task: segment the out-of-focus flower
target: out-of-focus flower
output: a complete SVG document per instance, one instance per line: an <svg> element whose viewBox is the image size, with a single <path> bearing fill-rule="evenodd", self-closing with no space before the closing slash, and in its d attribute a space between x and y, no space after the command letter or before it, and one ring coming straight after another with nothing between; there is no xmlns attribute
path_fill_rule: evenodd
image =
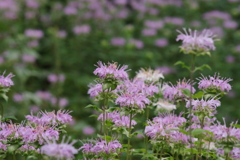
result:
<svg viewBox="0 0 240 160"><path fill-rule="evenodd" d="M61 30L57 32L57 37L61 38L65 38L67 36L67 32L65 30Z"/></svg>
<svg viewBox="0 0 240 160"><path fill-rule="evenodd" d="M155 40L155 45L159 47L164 47L168 45L168 40L166 38L163 38Z"/></svg>
<svg viewBox="0 0 240 160"><path fill-rule="evenodd" d="M144 44L141 40L131 39L129 43L133 45L138 49L142 49L144 46Z"/></svg>
<svg viewBox="0 0 240 160"><path fill-rule="evenodd" d="M35 9L39 7L39 3L35 0L26 0L26 6L30 8L34 8Z"/></svg>
<svg viewBox="0 0 240 160"><path fill-rule="evenodd" d="M161 80L159 79L164 79L164 77L161 71L159 70L154 70L150 69L150 68L146 70L142 68L139 72L138 70L136 77L134 78L139 79L140 79L147 82L155 82Z"/></svg>
<svg viewBox="0 0 240 160"><path fill-rule="evenodd" d="M155 36L157 34L157 30L155 29L151 29L147 28L147 29L142 30L142 35L145 36Z"/></svg>
<svg viewBox="0 0 240 160"><path fill-rule="evenodd" d="M162 99L159 99L158 102L152 104L155 106L156 106L156 111L163 111L161 110L167 111L171 111L175 109L176 109L176 105L170 103L166 100Z"/></svg>
<svg viewBox="0 0 240 160"><path fill-rule="evenodd" d="M22 94L16 94L18 93L14 94L13 99L15 102L19 102L23 101L23 97L24 98Z"/></svg>
<svg viewBox="0 0 240 160"><path fill-rule="evenodd" d="M225 28L232 29L236 29L238 27L238 23L235 21L231 20L227 20L226 22L225 20L223 25Z"/></svg>
<svg viewBox="0 0 240 160"><path fill-rule="evenodd" d="M180 46L181 50L185 53L190 54L194 54L198 55L205 54L209 54L211 53L207 53L211 50L215 50L214 41L218 40L219 39L215 39L215 35L209 30L203 30L200 34L196 31L197 30L193 31L190 29L188 29L188 32L185 28L183 29L185 33L180 32L182 31L176 30L180 33L177 37L176 41L182 40L182 46Z"/></svg>
<svg viewBox="0 0 240 160"><path fill-rule="evenodd" d="M27 46L31 48L38 47L39 45L39 44L38 40L31 40L33 41L29 41L27 44Z"/></svg>
<svg viewBox="0 0 240 160"><path fill-rule="evenodd" d="M66 107L68 104L69 103L67 98L60 98L59 101L59 107L62 108Z"/></svg>
<svg viewBox="0 0 240 160"><path fill-rule="evenodd" d="M69 143L70 139L69 139L65 142L64 143L65 138L65 136L60 144L56 143L56 141L52 142L48 141L46 136L47 143L42 146L40 150L42 151L40 152L49 156L49 157L53 157L59 159L72 159L74 158L74 154L77 154L78 152L78 150L72 145L77 142L75 141L71 141L73 142Z"/></svg>
<svg viewBox="0 0 240 160"><path fill-rule="evenodd" d="M89 25L83 25L79 26L75 26L73 29L74 34L78 35L82 34L86 34L90 33L91 29Z"/></svg>
<svg viewBox="0 0 240 160"><path fill-rule="evenodd" d="M146 27L154 29L159 29L163 28L164 24L164 22L160 20L156 21L150 20L146 20L144 24L145 24Z"/></svg>
<svg viewBox="0 0 240 160"><path fill-rule="evenodd" d="M44 35L42 31L41 30L33 29L28 29L26 30L25 31L25 35L28 37L37 38L38 39L43 37Z"/></svg>
<svg viewBox="0 0 240 160"><path fill-rule="evenodd" d="M172 73L176 73L176 69L174 68L173 68L166 66L160 66L162 67L157 67L156 70L160 70L163 74L164 75L171 74Z"/></svg>
<svg viewBox="0 0 240 160"><path fill-rule="evenodd" d="M111 39L111 44L114 46L124 46L126 42L124 38L120 37L116 37Z"/></svg>
<svg viewBox="0 0 240 160"><path fill-rule="evenodd" d="M82 131L84 133L82 134L88 135L92 135L95 131L95 129L93 127L87 126L85 127L84 127Z"/></svg>
<svg viewBox="0 0 240 160"><path fill-rule="evenodd" d="M231 55L230 55L226 57L225 60L227 63L234 63L235 61L235 57Z"/></svg>
<svg viewBox="0 0 240 160"><path fill-rule="evenodd" d="M36 58L36 56L31 55L27 54L23 54L22 57L22 61L25 62L31 63L35 62Z"/></svg>

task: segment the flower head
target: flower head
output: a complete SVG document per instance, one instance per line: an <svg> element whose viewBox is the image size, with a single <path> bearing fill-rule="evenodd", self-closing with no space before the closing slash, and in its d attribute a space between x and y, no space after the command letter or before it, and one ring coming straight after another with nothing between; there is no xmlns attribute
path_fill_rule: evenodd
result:
<svg viewBox="0 0 240 160"><path fill-rule="evenodd" d="M72 145L77 141L72 141L72 143L69 143L70 139L69 139L65 142L64 143L65 138L65 136L60 144L59 142L59 144L54 141L55 142L50 142L50 141L46 139L47 143L41 147L41 153L48 155L50 157L52 157L60 159L72 159L74 158L74 154L77 154L78 152L78 150Z"/></svg>
<svg viewBox="0 0 240 160"><path fill-rule="evenodd" d="M186 96L183 91L183 90L187 89L188 90L193 92L191 93L195 93L196 90L192 87L193 83L189 80L187 82L184 78L182 81L180 79L177 83L177 85L173 85L165 87L165 89L163 91L164 98L169 100L172 101L172 100L176 101L181 100L185 100Z"/></svg>
<svg viewBox="0 0 240 160"><path fill-rule="evenodd" d="M109 77L114 77L115 79L119 79L123 80L128 79L128 75L126 71L126 69L129 67L126 65L121 66L123 67L118 66L117 63L108 63L107 65L103 63L100 60L97 65L96 64L97 68L93 73L96 75L97 75L101 78L105 78L111 76Z"/></svg>
<svg viewBox="0 0 240 160"><path fill-rule="evenodd" d="M159 99L158 102L152 104L155 106L156 106L156 110L159 111L163 110L168 111L170 111L176 109L176 105L170 103L166 100L162 99Z"/></svg>
<svg viewBox="0 0 240 160"><path fill-rule="evenodd" d="M10 79L15 76L11 73L9 74L5 77L4 78L5 71L0 77L0 85L3 87L9 87L15 84L13 83L14 82Z"/></svg>
<svg viewBox="0 0 240 160"><path fill-rule="evenodd" d="M228 82L232 81L232 79L228 78L223 78L219 76L219 74L214 73L216 74L212 77L213 76L209 76L209 80L208 78L203 76L202 74L202 77L197 79L199 80L198 87L200 89L202 89L208 92L209 90L209 92L213 92L214 90L218 90L216 91L217 93L221 92L225 92L225 91L229 92L231 90L231 86Z"/></svg>
<svg viewBox="0 0 240 160"><path fill-rule="evenodd" d="M219 39L215 39L214 40L215 36L211 31L206 29L204 30L199 34L196 30L194 31L193 31L190 29L186 30L184 27L184 33L178 30L176 31L180 33L176 39L177 41L182 40L182 46L180 46L181 50L188 54L190 53L199 55L203 54L210 54L206 52L208 52L211 50L215 50L214 41L218 40Z"/></svg>
<svg viewBox="0 0 240 160"><path fill-rule="evenodd" d="M144 81L151 82L155 82L160 80L158 79L164 79L164 77L160 70L154 70L150 69L150 68L146 70L142 68L138 73L137 71L136 79L140 79Z"/></svg>

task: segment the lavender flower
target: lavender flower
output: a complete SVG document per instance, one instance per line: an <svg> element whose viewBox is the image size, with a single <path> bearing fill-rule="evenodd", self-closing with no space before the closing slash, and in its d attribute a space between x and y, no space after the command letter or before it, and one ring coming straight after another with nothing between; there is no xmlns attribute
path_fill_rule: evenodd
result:
<svg viewBox="0 0 240 160"><path fill-rule="evenodd" d="M182 46L180 46L181 50L188 54L195 54L199 55L204 54L209 54L208 52L211 50L215 50L214 41L218 40L219 39L215 39L215 35L209 30L203 30L200 34L195 31L197 30L193 31L190 29L188 29L188 32L185 28L183 29L185 33L182 33L182 32L178 30L176 31L180 33L180 36L179 34L176 40L178 40L176 41L182 40Z"/></svg>
<svg viewBox="0 0 240 160"><path fill-rule="evenodd" d="M74 154L77 154L78 152L78 150L72 145L77 141L71 141L73 142L69 143L70 139L69 139L65 142L64 143L65 138L65 136L60 144L56 143L55 141L51 143L50 141L46 139L47 141L47 143L41 147L41 152L42 154L46 154L47 156L52 157L59 159L72 159L74 158Z"/></svg>
<svg viewBox="0 0 240 160"><path fill-rule="evenodd" d="M214 116L215 113L216 115L216 108L220 106L220 104L221 104L219 100L212 98L213 99L203 100L204 99L198 100L192 100L192 111L195 113L203 113L204 115L213 116ZM189 108L190 108L190 100L187 100L186 107Z"/></svg>
<svg viewBox="0 0 240 160"><path fill-rule="evenodd" d="M114 123L113 126L115 128L124 127L129 128L130 126L129 127L130 123L130 116L120 115L121 114L117 111L116 111L109 113L105 114L106 118L104 119L107 120L105 119L110 120ZM104 121L103 120L103 114L100 114L98 118L98 120ZM135 120L132 120L131 123L132 127L133 126L137 124Z"/></svg>
<svg viewBox="0 0 240 160"><path fill-rule="evenodd" d="M87 143L83 144L83 146L78 150L82 150L82 151L84 154L84 156L89 157L100 158L105 157L109 158L114 157L119 153L122 146L119 142L120 141L114 140L115 141L106 142L105 140L101 140L99 141L94 141Z"/></svg>
<svg viewBox="0 0 240 160"><path fill-rule="evenodd" d="M56 125L68 123L72 122L72 117L73 116L69 115L70 111L63 110L59 110L59 112L58 110L56 115L55 112L42 112L44 111L39 112L37 116L29 115L25 116L30 122L40 125Z"/></svg>
<svg viewBox="0 0 240 160"><path fill-rule="evenodd" d="M191 93L195 93L196 90L192 87L193 83L189 81L191 80L186 81L184 78L181 82L180 79L174 87L174 85L168 86L164 89L163 94L165 99L167 99L171 101L186 100L184 99L188 97L183 93L182 89L183 90L184 89L188 89L188 90L193 92Z"/></svg>
<svg viewBox="0 0 240 160"><path fill-rule="evenodd" d="M209 92L207 91L211 92L215 90L218 90L215 92L219 93L217 92L225 92L225 91L229 92L231 90L231 86L228 82L232 81L232 79L228 78L221 78L218 73L217 75L215 72L215 74L212 78L210 75L208 80L208 78L203 76L202 74L202 77L197 79L199 80L198 87L200 89L204 89L202 90Z"/></svg>
<svg viewBox="0 0 240 160"><path fill-rule="evenodd" d="M9 74L5 77L4 76L5 72L1 75L0 76L0 85L3 87L9 87L15 84L13 83L14 82L10 79L15 76L11 73Z"/></svg>
<svg viewBox="0 0 240 160"><path fill-rule="evenodd" d="M100 60L95 67L99 67L93 72L96 76L97 75L101 78L105 78L109 76L112 77L112 75L115 79L119 79L123 80L128 79L128 75L126 71L126 70L128 67L127 65L123 65L121 68L119 65L118 67L116 62L114 63L108 63L107 65L103 63Z"/></svg>

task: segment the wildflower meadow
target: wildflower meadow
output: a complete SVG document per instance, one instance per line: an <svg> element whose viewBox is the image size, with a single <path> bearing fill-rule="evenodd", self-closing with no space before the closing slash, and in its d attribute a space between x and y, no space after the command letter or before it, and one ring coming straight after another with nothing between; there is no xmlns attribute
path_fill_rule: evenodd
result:
<svg viewBox="0 0 240 160"><path fill-rule="evenodd" d="M240 133L239 116L240 74L239 70L240 50L240 0L98 0L0 0L0 151L0 159L7 160L183 160L240 160Z"/></svg>

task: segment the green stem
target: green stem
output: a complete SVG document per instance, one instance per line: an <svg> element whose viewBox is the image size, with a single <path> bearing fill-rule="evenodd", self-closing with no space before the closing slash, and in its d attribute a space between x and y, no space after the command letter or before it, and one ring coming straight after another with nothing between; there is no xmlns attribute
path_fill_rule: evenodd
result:
<svg viewBox="0 0 240 160"><path fill-rule="evenodd" d="M149 136L145 135L145 152L147 155L148 151L148 137ZM147 105L146 107L146 122L148 120L149 116L149 109Z"/></svg>
<svg viewBox="0 0 240 160"><path fill-rule="evenodd" d="M1 111L0 123L2 121L4 113L4 105L3 107L2 103L0 103Z"/></svg>
<svg viewBox="0 0 240 160"><path fill-rule="evenodd" d="M192 116L191 118L192 112L192 95L193 97L192 91L193 85L192 87L193 76L194 78L195 63L196 55L192 55L191 67L190 74L190 82L191 86L190 91L190 112L189 110L190 117L189 124L191 127L192 123ZM192 143L193 145L192 138L192 130L190 127L189 132L190 138L190 142L191 154L192 160L194 159L193 152L193 147Z"/></svg>
<svg viewBox="0 0 240 160"><path fill-rule="evenodd" d="M16 160L16 156L14 152L13 155L13 160Z"/></svg>
<svg viewBox="0 0 240 160"><path fill-rule="evenodd" d="M132 120L132 112L130 112L130 123L129 121L130 125L129 123L128 135L129 133L128 138L128 147L127 156L127 160L130 160L130 144L131 136L131 132L132 122L131 124Z"/></svg>

